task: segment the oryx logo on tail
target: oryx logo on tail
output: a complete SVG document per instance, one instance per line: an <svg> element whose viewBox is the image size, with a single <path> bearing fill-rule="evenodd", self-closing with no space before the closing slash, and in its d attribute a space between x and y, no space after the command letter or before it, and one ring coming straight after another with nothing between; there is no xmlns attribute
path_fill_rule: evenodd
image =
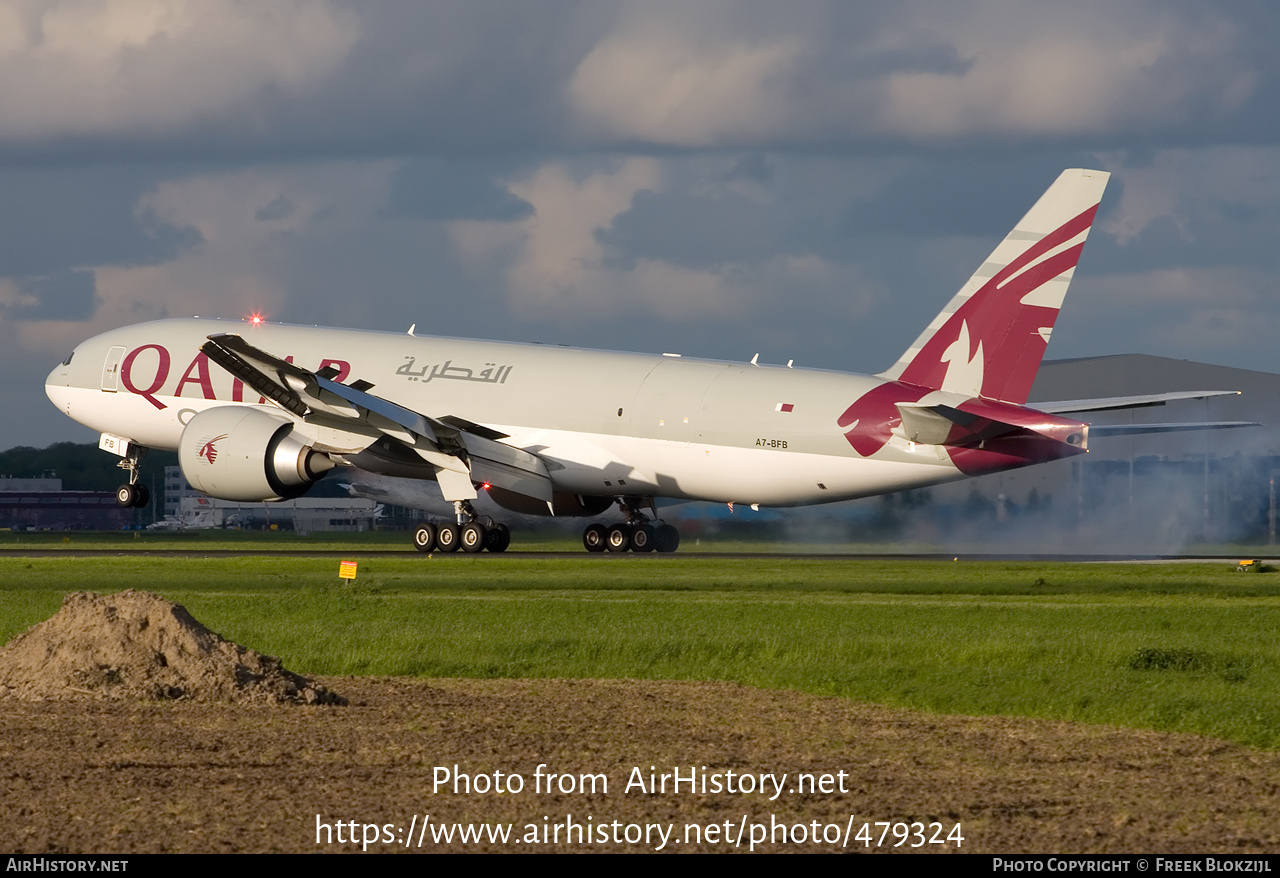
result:
<svg viewBox="0 0 1280 878"><path fill-rule="evenodd" d="M977 342L976 350L971 351L968 323L962 319L958 337L941 355L940 361L948 366L939 389L954 392L965 392L971 388L982 388L985 362L982 341Z"/></svg>
<svg viewBox="0 0 1280 878"><path fill-rule="evenodd" d="M956 393L1024 405L1091 226L1109 176L1105 171L1065 170L894 365L878 377Z"/></svg>
<svg viewBox="0 0 1280 878"><path fill-rule="evenodd" d="M902 429L902 405L922 412L918 403L935 390L953 395L946 405L955 407L959 398L1024 406L1109 177L1104 171L1065 170L895 364L877 377L888 379L852 403L836 421L856 453L867 458L881 451L897 429L908 441L947 445L954 461L957 447L973 439L978 449L965 449L969 459L982 452L992 437L965 429L947 419L930 421L920 413L912 429ZM1010 429L1010 415L994 419ZM979 416L967 411L961 419L967 422ZM939 444L932 437L943 436Z"/></svg>

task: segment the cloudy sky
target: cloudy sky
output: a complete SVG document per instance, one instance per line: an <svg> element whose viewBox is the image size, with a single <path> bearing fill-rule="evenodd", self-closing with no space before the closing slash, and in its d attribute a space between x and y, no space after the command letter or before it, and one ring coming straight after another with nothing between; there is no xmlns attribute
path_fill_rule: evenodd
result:
<svg viewBox="0 0 1280 878"><path fill-rule="evenodd" d="M1022 0L883 2L487 2L291 0L0 0L0 434L0 448L95 439L48 404L42 378L79 340L108 328L165 316L266 314L271 320L530 341L762 361L871 372L888 367L1063 167L1099 167L1114 174L1048 355L1052 358L1139 352L1280 372L1280 56L1280 6L1271 1L1139 0L1065 3Z"/></svg>

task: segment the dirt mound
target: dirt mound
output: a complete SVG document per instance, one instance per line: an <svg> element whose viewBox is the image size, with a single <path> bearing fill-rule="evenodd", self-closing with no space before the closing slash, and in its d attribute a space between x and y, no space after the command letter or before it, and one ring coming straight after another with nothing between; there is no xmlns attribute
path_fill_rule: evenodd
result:
<svg viewBox="0 0 1280 878"><path fill-rule="evenodd" d="M105 596L84 592L69 594L55 615L12 640L0 650L0 695L28 700L59 700L89 696L139 700L188 700L210 702L345 704L345 699L285 669L277 659L229 642L194 619L184 607L148 593L129 590Z"/></svg>

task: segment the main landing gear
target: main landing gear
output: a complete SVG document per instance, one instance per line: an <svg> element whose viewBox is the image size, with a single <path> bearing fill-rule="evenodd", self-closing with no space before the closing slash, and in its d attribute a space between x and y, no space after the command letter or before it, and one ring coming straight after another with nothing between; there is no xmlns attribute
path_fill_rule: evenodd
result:
<svg viewBox="0 0 1280 878"><path fill-rule="evenodd" d="M117 506L128 508L142 508L148 505L150 498L150 493L146 486L138 483L140 472L140 459L145 453L145 449L131 448L129 454L116 465L129 472L129 481L119 486L116 491Z"/></svg>
<svg viewBox="0 0 1280 878"><path fill-rule="evenodd" d="M606 551L617 553L629 551L643 553L656 551L660 553L672 553L677 550L680 540L679 532L674 526L664 523L655 526L640 510L619 499L617 503L628 520L608 526L597 523L591 524L583 531L583 544L587 551L595 553Z"/></svg>
<svg viewBox="0 0 1280 878"><path fill-rule="evenodd" d="M495 522L487 516L479 516L468 501L454 501L457 523L424 523L417 526L413 533L414 546L419 552L428 553L435 551L454 552L460 549L466 553L477 553L484 550L494 553L504 552L509 547L511 536L507 525Z"/></svg>

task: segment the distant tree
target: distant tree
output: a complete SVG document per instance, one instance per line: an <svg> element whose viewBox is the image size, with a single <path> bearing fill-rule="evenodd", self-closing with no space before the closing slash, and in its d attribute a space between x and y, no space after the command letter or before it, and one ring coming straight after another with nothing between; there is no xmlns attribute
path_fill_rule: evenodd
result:
<svg viewBox="0 0 1280 878"><path fill-rule="evenodd" d="M64 491L112 491L126 479L125 472L116 466L120 458L99 449L96 445L61 442L42 449L20 445L0 453L0 474L17 478L57 477L62 479ZM143 479L149 484L152 473L160 480L165 466L177 465L177 455L172 452L151 451L143 460Z"/></svg>
<svg viewBox="0 0 1280 878"><path fill-rule="evenodd" d="M974 486L970 491L963 508L966 515L972 520L989 518L995 514L996 504Z"/></svg>

